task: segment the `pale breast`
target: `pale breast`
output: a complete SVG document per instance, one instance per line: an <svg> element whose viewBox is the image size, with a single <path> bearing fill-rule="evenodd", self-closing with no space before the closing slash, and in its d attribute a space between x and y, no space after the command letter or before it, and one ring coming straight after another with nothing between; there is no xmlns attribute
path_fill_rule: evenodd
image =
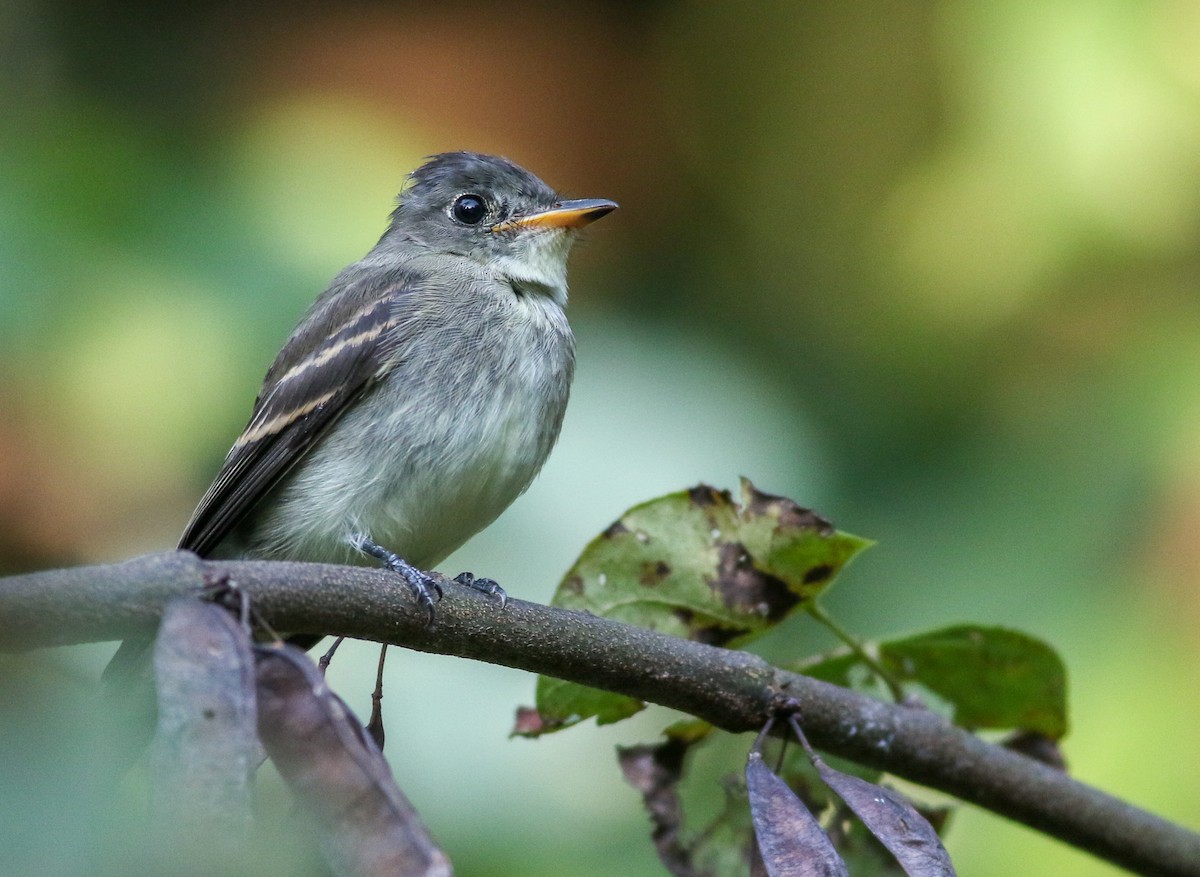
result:
<svg viewBox="0 0 1200 877"><path fill-rule="evenodd" d="M438 313L410 326L394 368L341 418L254 518L244 551L252 556L342 562L361 559L346 544L351 535L362 533L420 567L431 567L496 518L525 489L540 470L558 435L567 401L574 360L573 339L562 310L550 300L507 297L451 319Z"/></svg>

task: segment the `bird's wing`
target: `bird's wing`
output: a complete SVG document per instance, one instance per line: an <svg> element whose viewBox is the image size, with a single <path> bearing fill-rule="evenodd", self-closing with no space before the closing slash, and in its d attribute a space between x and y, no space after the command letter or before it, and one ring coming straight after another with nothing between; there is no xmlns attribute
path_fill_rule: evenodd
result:
<svg viewBox="0 0 1200 877"><path fill-rule="evenodd" d="M347 284L322 296L284 347L269 370L247 426L229 452L221 470L199 504L179 541L179 547L206 557L345 412L392 366L396 352L402 300L408 293L414 278L392 276L382 283L366 281Z"/></svg>

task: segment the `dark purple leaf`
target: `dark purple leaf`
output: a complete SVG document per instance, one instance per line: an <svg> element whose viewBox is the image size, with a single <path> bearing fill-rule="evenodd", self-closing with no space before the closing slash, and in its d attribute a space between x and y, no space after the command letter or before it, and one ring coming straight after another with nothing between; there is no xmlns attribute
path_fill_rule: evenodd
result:
<svg viewBox="0 0 1200 877"><path fill-rule="evenodd" d="M758 843L767 872L772 877L848 877L846 867L818 822L786 784L766 766L757 747L749 755L746 768L746 779L751 811Z"/></svg>
<svg viewBox="0 0 1200 877"><path fill-rule="evenodd" d="M948 855L932 826L905 798L895 791L829 767L810 746L793 715L791 725L823 780L858 817L870 832L884 845L910 877L955 877L955 872Z"/></svg>

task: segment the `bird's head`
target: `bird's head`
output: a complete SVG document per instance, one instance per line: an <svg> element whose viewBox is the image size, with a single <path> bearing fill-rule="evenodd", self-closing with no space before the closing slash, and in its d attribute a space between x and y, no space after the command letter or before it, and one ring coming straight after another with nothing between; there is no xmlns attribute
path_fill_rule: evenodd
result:
<svg viewBox="0 0 1200 877"><path fill-rule="evenodd" d="M400 197L383 241L414 242L434 252L470 258L524 291L548 295L563 304L566 293L566 259L578 230L617 208L616 202L602 199L564 200L538 177L504 158L468 152L436 154L414 172Z"/></svg>

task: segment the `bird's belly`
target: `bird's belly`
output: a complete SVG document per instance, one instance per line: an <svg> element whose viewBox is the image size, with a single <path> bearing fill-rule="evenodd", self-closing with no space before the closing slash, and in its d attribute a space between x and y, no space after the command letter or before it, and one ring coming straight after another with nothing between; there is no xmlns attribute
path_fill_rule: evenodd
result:
<svg viewBox="0 0 1200 877"><path fill-rule="evenodd" d="M374 538L419 566L428 567L439 562L499 516L532 482L549 452L549 443L520 429L493 423L491 430L471 429L458 431L413 461L409 454L398 453L391 475L366 498L375 513Z"/></svg>
<svg viewBox="0 0 1200 877"><path fill-rule="evenodd" d="M543 464L556 438L566 403L566 392L546 393L546 382L513 378L499 382L478 381L447 398L430 399L402 384L382 385L375 392L395 396L378 407L359 404L311 452L304 465L278 488L278 498L256 522L247 553L265 557L332 562L364 562L349 545L350 537L362 534L421 568L432 567L497 517L528 486Z"/></svg>

